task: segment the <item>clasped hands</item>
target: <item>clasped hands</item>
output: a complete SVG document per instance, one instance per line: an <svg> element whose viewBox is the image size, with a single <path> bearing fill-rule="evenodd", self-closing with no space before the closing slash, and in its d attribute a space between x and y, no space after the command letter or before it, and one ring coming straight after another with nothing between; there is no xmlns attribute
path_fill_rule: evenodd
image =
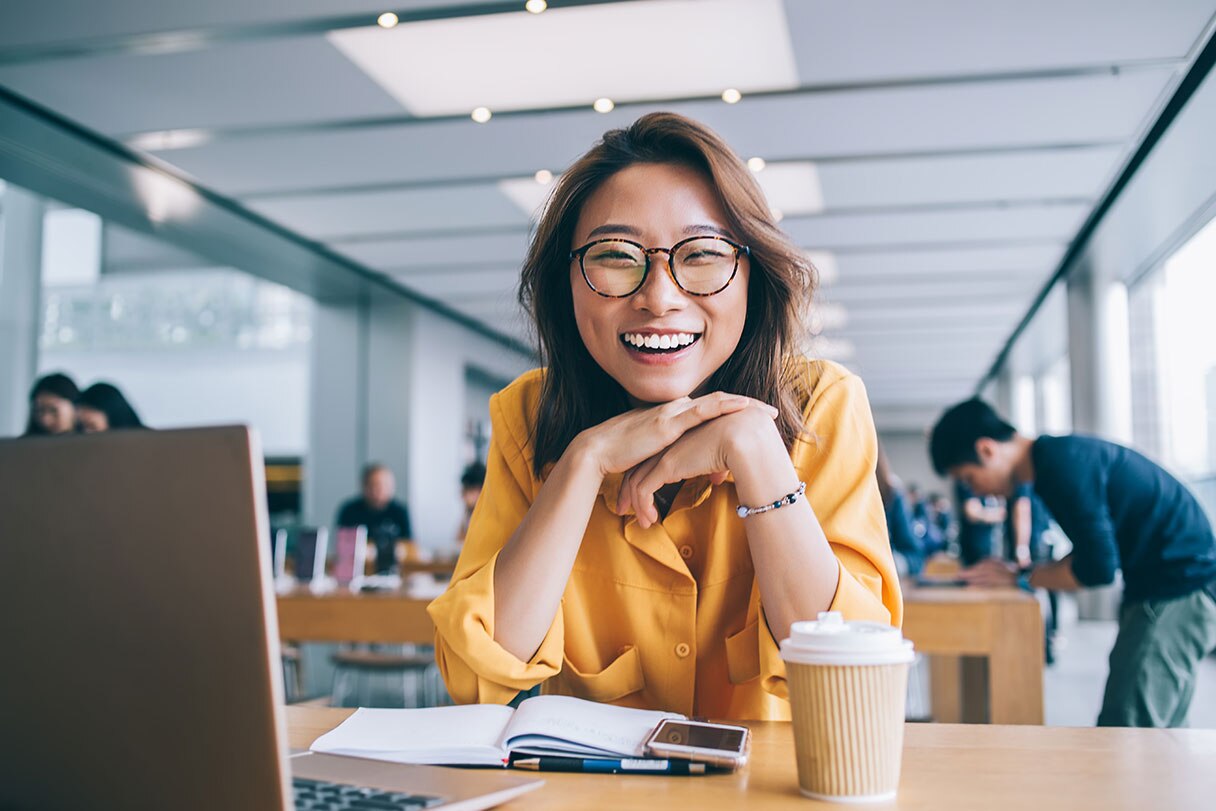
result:
<svg viewBox="0 0 1216 811"><path fill-rule="evenodd" d="M654 493L664 485L706 475L716 484L721 484L737 464L740 453L774 453L788 461L788 456L774 421L778 414L777 408L746 396L715 392L695 398L684 397L661 405L632 410L584 431L578 439L597 462L601 476L625 472L616 508L622 513L632 508L641 527L648 528L661 520L654 502Z"/></svg>

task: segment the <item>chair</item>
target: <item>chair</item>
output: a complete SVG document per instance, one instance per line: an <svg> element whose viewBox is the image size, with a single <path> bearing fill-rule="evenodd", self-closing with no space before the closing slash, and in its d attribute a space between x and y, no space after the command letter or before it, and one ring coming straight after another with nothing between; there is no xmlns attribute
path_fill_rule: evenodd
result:
<svg viewBox="0 0 1216 811"><path fill-rule="evenodd" d="M401 693L401 707L426 707L448 702L432 652L418 650L407 644L400 653L366 649L344 649L333 654L331 660L335 666L331 695L331 706L367 706L366 689L371 678L377 675L398 676ZM349 704L353 692L355 701Z"/></svg>

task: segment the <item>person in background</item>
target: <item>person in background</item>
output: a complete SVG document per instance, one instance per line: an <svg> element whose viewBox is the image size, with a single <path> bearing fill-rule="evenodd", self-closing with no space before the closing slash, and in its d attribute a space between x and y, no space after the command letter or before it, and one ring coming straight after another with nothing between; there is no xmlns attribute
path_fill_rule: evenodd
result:
<svg viewBox="0 0 1216 811"><path fill-rule="evenodd" d="M1080 435L1023 437L985 402L973 398L946 411L931 433L930 453L935 470L962 480L978 494L1014 495L1020 485L1029 483L1073 545L1072 553L1063 559L1024 568L999 560L985 560L961 574L976 585L1072 590L1109 584L1121 568L1125 585L1117 638L1110 655L1110 668L1098 724L1104 726L1184 726L1195 687L1198 663L1216 647L1216 536L1198 501L1180 482L1144 456L1118 444Z"/></svg>
<svg viewBox="0 0 1216 811"><path fill-rule="evenodd" d="M1005 507L993 496L979 496L963 480L955 480L955 500L958 510L958 541L960 562L965 566L970 566L994 555L996 530L1005 520Z"/></svg>
<svg viewBox="0 0 1216 811"><path fill-rule="evenodd" d="M930 493L929 499L932 506L933 520L938 532L943 548L948 548L957 541L957 527L954 517L954 511L949 497L940 493Z"/></svg>
<svg viewBox="0 0 1216 811"><path fill-rule="evenodd" d="M892 472L885 453L880 445L876 465L876 478L886 517L889 539L899 573L915 576L921 572L927 556L921 537L916 532L908 511L900 481Z"/></svg>
<svg viewBox="0 0 1216 811"><path fill-rule="evenodd" d="M912 483L907 486L907 510L911 523L912 530L915 534L926 560L934 554L944 549L945 543L934 518L933 506L930 500L922 496L918 485Z"/></svg>
<svg viewBox="0 0 1216 811"><path fill-rule="evenodd" d="M471 517L483 487L486 474L486 466L480 462L473 462L464 468L461 477L461 498L464 509L461 524L456 539L457 543L463 543L466 535Z"/></svg>
<svg viewBox="0 0 1216 811"><path fill-rule="evenodd" d="M336 524L340 527L366 526L369 543L375 546L376 573L389 573L397 569L398 559L397 547L399 540L408 543L413 536L408 511L403 503L395 499L396 483L392 470L382 463L371 463L364 468L361 479L362 494L344 503L338 511Z"/></svg>
<svg viewBox="0 0 1216 811"><path fill-rule="evenodd" d="M77 415L76 404L80 396L80 391L72 379L63 373L52 373L37 380L30 393L30 414L24 436L49 435L72 433L76 431Z"/></svg>
<svg viewBox="0 0 1216 811"><path fill-rule="evenodd" d="M81 431L85 433L93 433L111 430L142 429L146 427L142 422L135 410L117 387L107 382L97 382L81 393L77 406L77 417Z"/></svg>
<svg viewBox="0 0 1216 811"><path fill-rule="evenodd" d="M1051 559L1052 553L1046 538L1050 525L1050 517L1046 508L1030 483L1022 483L1017 486L1015 494L1009 501L1004 529L1004 541L1003 558L1022 569ZM1058 591L1048 591L1048 610L1045 619L1045 662L1050 665L1055 662L1054 638L1057 628L1058 606Z"/></svg>

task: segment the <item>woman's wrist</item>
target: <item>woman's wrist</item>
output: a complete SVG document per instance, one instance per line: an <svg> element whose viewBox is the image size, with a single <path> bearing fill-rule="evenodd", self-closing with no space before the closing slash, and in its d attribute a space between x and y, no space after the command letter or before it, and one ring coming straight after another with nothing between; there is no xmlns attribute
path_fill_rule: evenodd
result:
<svg viewBox="0 0 1216 811"><path fill-rule="evenodd" d="M762 420L754 420L746 429L732 432L727 452L727 464L735 483L737 497L741 505L754 506L772 502L798 489L800 481L774 422L766 417Z"/></svg>
<svg viewBox="0 0 1216 811"><path fill-rule="evenodd" d="M603 468L603 459L600 450L600 444L594 433L594 429L586 429L575 436L559 460L559 464L565 463L572 473L594 476L600 483L607 475Z"/></svg>

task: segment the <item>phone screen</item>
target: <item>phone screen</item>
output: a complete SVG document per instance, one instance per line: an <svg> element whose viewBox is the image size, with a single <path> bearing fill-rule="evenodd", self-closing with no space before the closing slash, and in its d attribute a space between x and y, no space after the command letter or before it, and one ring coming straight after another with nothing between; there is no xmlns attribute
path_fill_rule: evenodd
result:
<svg viewBox="0 0 1216 811"><path fill-rule="evenodd" d="M743 730L677 722L665 722L653 740L658 743L735 752L740 752L743 744Z"/></svg>

